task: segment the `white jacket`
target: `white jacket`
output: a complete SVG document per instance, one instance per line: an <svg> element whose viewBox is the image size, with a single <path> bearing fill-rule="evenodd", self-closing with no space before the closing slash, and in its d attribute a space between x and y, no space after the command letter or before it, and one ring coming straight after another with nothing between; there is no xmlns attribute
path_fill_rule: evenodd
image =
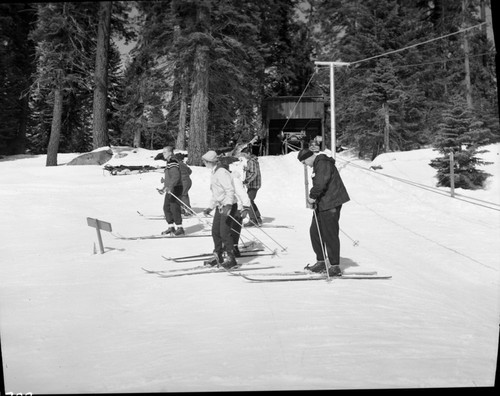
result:
<svg viewBox="0 0 500 396"><path fill-rule="evenodd" d="M237 202L233 180L230 172L226 169L220 166L218 166L213 169L211 177L211 182L210 186L212 194L211 200L209 206L212 210L216 207L221 208L226 205L232 205Z"/></svg>

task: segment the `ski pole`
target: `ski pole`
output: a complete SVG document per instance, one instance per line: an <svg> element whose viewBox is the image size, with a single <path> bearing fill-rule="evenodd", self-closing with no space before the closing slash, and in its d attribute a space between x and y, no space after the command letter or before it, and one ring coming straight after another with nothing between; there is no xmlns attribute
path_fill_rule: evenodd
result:
<svg viewBox="0 0 500 396"><path fill-rule="evenodd" d="M323 243L321 233L317 216L316 210L317 209L313 208L313 216L314 216L317 227L321 247L323 255L325 259L325 264L327 279L327 281L330 281L329 269L330 265L328 255Z"/></svg>
<svg viewBox="0 0 500 396"><path fill-rule="evenodd" d="M267 233L262 229L262 227L251 220L249 221L251 222L258 228L267 236L277 244L283 250L281 251L286 251L287 249L288 248L284 247L280 244L273 238Z"/></svg>
<svg viewBox="0 0 500 396"><path fill-rule="evenodd" d="M204 221L195 211L183 202L175 195L171 192L168 193L172 196L183 205L188 209L194 214L196 218L206 225L211 227L213 225L208 222Z"/></svg>
<svg viewBox="0 0 500 396"><path fill-rule="evenodd" d="M353 242L353 246L357 246L359 245L359 241L352 238L344 231L340 228L340 231L346 236Z"/></svg>
<svg viewBox="0 0 500 396"><path fill-rule="evenodd" d="M261 243L262 243L262 245L269 249L272 252L276 251L272 249L268 246L252 233L248 230L247 230L249 233L251 235ZM234 217L229 214L228 215L229 217L239 225L243 228L242 229L244 228L242 224L235 219Z"/></svg>

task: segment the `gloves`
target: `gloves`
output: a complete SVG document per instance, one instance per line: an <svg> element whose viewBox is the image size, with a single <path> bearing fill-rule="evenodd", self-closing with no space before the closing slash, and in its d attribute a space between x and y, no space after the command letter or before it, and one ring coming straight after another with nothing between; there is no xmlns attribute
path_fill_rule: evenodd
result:
<svg viewBox="0 0 500 396"><path fill-rule="evenodd" d="M245 206L241 212L241 218L243 219L247 217L249 213L250 208Z"/></svg>
<svg viewBox="0 0 500 396"><path fill-rule="evenodd" d="M159 189L161 188L157 188L157 190L162 196L165 192L165 190L163 188Z"/></svg>
<svg viewBox="0 0 500 396"><path fill-rule="evenodd" d="M307 204L309 208L314 209L316 208L316 200L309 197L307 199Z"/></svg>
<svg viewBox="0 0 500 396"><path fill-rule="evenodd" d="M229 215L231 211L232 205L224 205L221 210L221 214L225 216L229 216Z"/></svg>
<svg viewBox="0 0 500 396"><path fill-rule="evenodd" d="M207 208L203 210L203 214L206 216L210 215L210 213L212 209L211 208Z"/></svg>
<svg viewBox="0 0 500 396"><path fill-rule="evenodd" d="M165 180L162 176L161 181L162 185L165 181Z"/></svg>

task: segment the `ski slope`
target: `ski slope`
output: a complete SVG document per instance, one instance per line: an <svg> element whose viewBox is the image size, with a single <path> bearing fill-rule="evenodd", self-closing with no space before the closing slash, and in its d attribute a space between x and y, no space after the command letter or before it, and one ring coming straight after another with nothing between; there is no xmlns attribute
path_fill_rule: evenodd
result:
<svg viewBox="0 0 500 396"><path fill-rule="evenodd" d="M63 166L78 154L59 154L59 167L45 167L45 156L17 156L0 159L0 239L0 332L6 392L20 393L171 392L472 387L493 387L497 360L499 328L500 207L499 166L500 144L486 146L485 159L494 163L484 168L491 176L484 191L459 191L453 199L444 188L435 188L434 170L427 165L437 154L430 149L384 154L370 163L345 152L337 154L337 165L352 200L341 209L341 266L346 270L372 271L393 276L391 280L349 280L255 283L224 273L167 278L145 273L140 267L154 269L185 268L196 264L166 262L161 256L179 256L212 251L211 238L186 238L174 240L119 240L114 235L134 236L156 234L166 229L166 222L147 219L137 214L162 215L163 198L155 189L160 186L161 171L113 177L100 166ZM316 260L307 235L313 213L305 207L304 169L293 154L259 158L264 184L255 199L267 223L292 225L293 228L244 229L242 242L258 241L267 251L277 249L277 257L260 257L252 261L280 267L263 271L295 271ZM206 207L209 197L209 170L193 166L191 200L196 211ZM87 216L112 223L113 233L102 232L106 254L93 254L97 243L96 230L87 226ZM139 149L120 160L143 165L160 164L152 159L159 152ZM209 220L195 218L183 221L187 232L196 232L209 227Z"/></svg>

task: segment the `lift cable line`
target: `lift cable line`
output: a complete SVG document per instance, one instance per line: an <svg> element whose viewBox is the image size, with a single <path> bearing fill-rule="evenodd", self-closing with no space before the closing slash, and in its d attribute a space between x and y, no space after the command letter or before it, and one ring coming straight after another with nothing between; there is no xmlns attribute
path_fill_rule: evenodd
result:
<svg viewBox="0 0 500 396"><path fill-rule="evenodd" d="M336 65L337 67L344 66L350 66L395 53L399 52L425 44L470 30L486 24L486 22L483 22L477 25L459 30L459 31L418 43L399 49L364 59L352 62L315 61L315 64L319 66L329 66L330 70L330 108L331 116L330 114L331 128L331 147L332 157L335 158L336 154L336 142L335 119L335 106L334 69Z"/></svg>
<svg viewBox="0 0 500 396"><path fill-rule="evenodd" d="M348 63L349 65L353 65L370 60L385 56L412 48L425 44L442 39L448 37L462 33L466 31L474 29L480 27L488 22L482 22L482 23L466 28L460 30L443 36L438 37L419 43L414 44L406 47L378 55L364 59Z"/></svg>
<svg viewBox="0 0 500 396"><path fill-rule="evenodd" d="M436 187L429 186L416 182L378 172L374 172L361 166L346 160L340 159L340 160L345 162L346 164L363 170L368 172L372 175L376 174L377 175L387 177L406 184L432 192L449 197L449 193L440 189ZM472 204L496 211L500 211L500 204L495 203L474 198L459 194L455 194L463 198L454 197L454 199L460 200L464 202ZM484 204L478 203L477 202L481 202ZM473 201L478 201L476 202L472 202Z"/></svg>

